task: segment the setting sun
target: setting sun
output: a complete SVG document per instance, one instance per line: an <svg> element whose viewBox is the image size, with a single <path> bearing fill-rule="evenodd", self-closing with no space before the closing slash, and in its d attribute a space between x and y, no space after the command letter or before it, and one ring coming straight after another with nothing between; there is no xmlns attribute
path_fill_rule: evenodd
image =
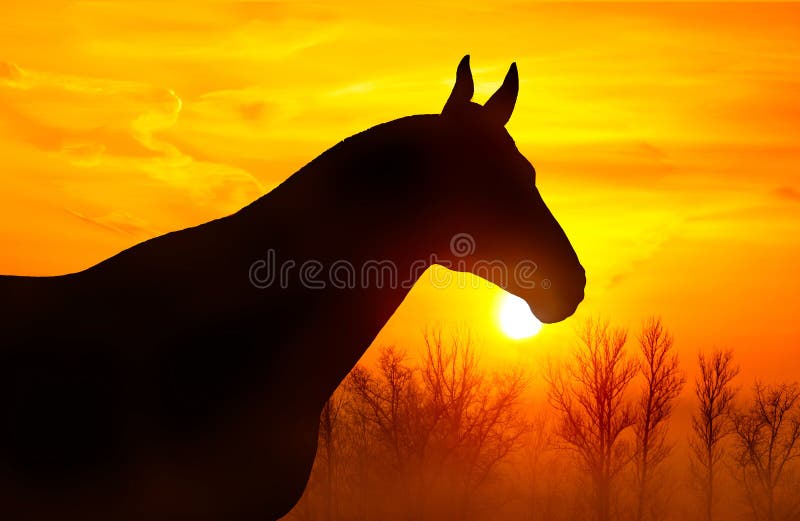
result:
<svg viewBox="0 0 800 521"><path fill-rule="evenodd" d="M521 339L530 337L536 335L541 330L542 324L532 313L528 305L523 299L511 294L508 294L503 297L499 310L498 319L502 330L510 339Z"/></svg>

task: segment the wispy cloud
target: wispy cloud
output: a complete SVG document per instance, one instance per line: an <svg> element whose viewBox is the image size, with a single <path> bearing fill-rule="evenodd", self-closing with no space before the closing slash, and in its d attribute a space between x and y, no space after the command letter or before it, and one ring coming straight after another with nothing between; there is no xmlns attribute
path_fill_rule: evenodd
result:
<svg viewBox="0 0 800 521"><path fill-rule="evenodd" d="M786 186L781 186L774 189L771 194L780 199L787 200L795 202L800 202L800 191L792 187Z"/></svg>

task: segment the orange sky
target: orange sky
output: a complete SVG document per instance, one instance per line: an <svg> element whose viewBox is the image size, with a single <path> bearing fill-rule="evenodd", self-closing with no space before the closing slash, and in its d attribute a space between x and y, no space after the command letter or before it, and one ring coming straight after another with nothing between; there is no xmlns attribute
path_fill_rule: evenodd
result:
<svg viewBox="0 0 800 521"><path fill-rule="evenodd" d="M269 3L265 2L27 2L4 2L0 38L0 273L53 274L79 270L149 237L228 214L267 191L338 140L380 122L415 113L438 112L450 91L458 59L471 52L477 102L483 102L498 86L512 59L518 62L521 80L519 100L508 129L537 169L539 189L570 236L588 272L587 298L578 316L601 315L633 328L648 314L662 315L687 363L699 348L735 347L747 382L754 376L789 378L800 375L799 277L795 272L800 242L800 6L783 4L540 4L496 1L492 7L402 2ZM538 337L517 343L501 339L495 322L498 290L436 290L422 283L412 293L379 338L380 343L416 340L427 324L469 320L488 348L485 356L513 362L550 355L571 342L575 320L545 328Z"/></svg>

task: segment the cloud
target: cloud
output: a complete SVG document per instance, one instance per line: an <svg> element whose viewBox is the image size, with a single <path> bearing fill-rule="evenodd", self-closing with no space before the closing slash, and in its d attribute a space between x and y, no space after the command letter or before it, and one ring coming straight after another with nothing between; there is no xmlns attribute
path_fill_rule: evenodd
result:
<svg viewBox="0 0 800 521"><path fill-rule="evenodd" d="M166 135L178 123L183 107L183 100L171 89L140 82L69 75L27 69L5 61L0 66L0 139L25 142L58 156L61 160L79 168L77 174L65 179L56 172L42 172L45 181L55 179L67 186L81 186L82 197L92 204L107 205L115 201L101 199L108 189L101 192L91 186L106 185L108 176L130 181L132 175L146 176L169 188L170 196L175 197L174 190L196 205L217 208L217 213L226 214L244 205L266 192L265 187L247 171L239 167L195 157L169 140ZM154 202L169 193L152 186ZM258 107L241 108L252 118L258 116ZM134 215L131 207L127 215Z"/></svg>
<svg viewBox="0 0 800 521"><path fill-rule="evenodd" d="M10 62L0 61L0 81L7 85L16 85L22 80L22 72L15 64Z"/></svg>
<svg viewBox="0 0 800 521"><path fill-rule="evenodd" d="M68 213L82 221L109 231L116 233L138 236L140 238L145 238L157 235L158 231L154 229L140 218L125 212L113 212L101 216L93 217L88 216L76 210L65 209Z"/></svg>
<svg viewBox="0 0 800 521"><path fill-rule="evenodd" d="M781 186L772 190L771 195L778 198L783 200L787 200L796 202L800 202L800 191L792 187L786 186Z"/></svg>
<svg viewBox="0 0 800 521"><path fill-rule="evenodd" d="M150 100L165 90L145 83L105 78L90 77L50 72L24 68L13 62L0 62L0 79L6 87L22 90L41 89L48 92L61 91L78 94L99 95L126 95L139 100Z"/></svg>

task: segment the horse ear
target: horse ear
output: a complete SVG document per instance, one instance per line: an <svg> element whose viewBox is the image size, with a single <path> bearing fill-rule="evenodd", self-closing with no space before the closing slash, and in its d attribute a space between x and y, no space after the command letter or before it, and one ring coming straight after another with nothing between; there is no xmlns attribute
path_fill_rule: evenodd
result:
<svg viewBox="0 0 800 521"><path fill-rule="evenodd" d="M510 118L513 111L518 94L519 86L518 72L516 64L513 62L501 86L483 106L492 119L498 121L501 125L505 125Z"/></svg>
<svg viewBox="0 0 800 521"><path fill-rule="evenodd" d="M465 55L458 64L456 78L456 82L452 91L442 111L443 114L457 109L461 105L468 103L472 98L474 91L474 85L469 63L470 55Z"/></svg>

